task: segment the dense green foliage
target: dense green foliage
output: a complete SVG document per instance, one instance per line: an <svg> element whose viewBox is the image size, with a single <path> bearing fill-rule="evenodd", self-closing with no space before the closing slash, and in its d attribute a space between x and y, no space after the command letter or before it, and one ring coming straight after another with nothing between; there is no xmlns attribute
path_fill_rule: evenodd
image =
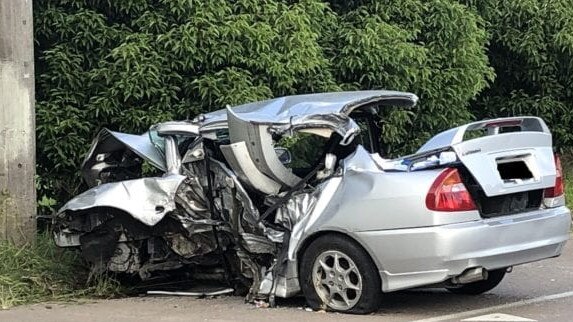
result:
<svg viewBox="0 0 573 322"><path fill-rule="evenodd" d="M489 118L497 116L524 115L534 115L543 117L549 124L554 135L555 145L562 149L570 149L573 145L573 113L570 109L573 105L573 7L570 0L468 0L462 1L473 8L488 22L487 29L491 37L489 48L490 61L495 70L496 76L495 82L486 90L480 94L471 111L479 118Z"/></svg>
<svg viewBox="0 0 573 322"><path fill-rule="evenodd" d="M226 105L297 93L380 88L410 91L419 95L422 101L414 111L395 110L385 113L382 138L391 154L411 152L432 134L475 118L515 114L542 115L551 122L561 145L570 144L569 126L558 129L558 123L567 118L554 110L565 111L571 96L571 50L573 42L570 8L566 8L566 1L552 1L550 5L541 5L542 1L366 0L342 1L296 0L121 0L36 0L35 5L35 31L37 46L37 108L39 195L63 200L80 189L78 168L94 134L102 127L141 133L155 122L192 117L202 112L220 109Z"/></svg>

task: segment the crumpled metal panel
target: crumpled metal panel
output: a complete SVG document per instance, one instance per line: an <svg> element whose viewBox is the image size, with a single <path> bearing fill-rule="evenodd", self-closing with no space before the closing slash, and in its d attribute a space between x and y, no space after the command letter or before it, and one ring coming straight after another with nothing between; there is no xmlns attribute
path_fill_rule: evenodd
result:
<svg viewBox="0 0 573 322"><path fill-rule="evenodd" d="M168 166L162 152L153 145L147 134L139 136L103 130L97 137L83 166L91 171L94 164L101 161L98 154L124 149L131 150L168 174L160 178L145 178L104 184L87 191L73 199L61 209L60 213L98 207L113 207L124 211L148 226L154 226L168 213L184 227L186 234L170 234L163 236L172 251L185 259L214 251L216 246L213 239L209 238L211 229L234 236L241 246L235 251L240 262L242 276L253 279L248 299L261 298L274 302L274 295L287 296L299 291L296 262L288 252L316 228L342 180L340 174L323 176L324 182L316 187L307 186L305 190L298 191L284 204L280 206L274 216L274 223L260 221L260 213L243 185L260 186L248 181L252 171L238 171L230 161L232 170L225 164L211 158L204 160L207 153L202 140L215 139L218 133L204 131L220 128L228 127L231 144L243 144L243 153L247 153L265 179L271 180L260 191L267 195L279 196L281 185L293 187L302 180L279 162L273 147L273 135L291 135L295 132L311 132L327 136L336 131L343 138L340 144L347 145L361 129L348 115L354 110L364 106L394 105L413 106L418 98L414 94L386 91L364 91L303 95L286 97L243 105L201 116L191 122L164 123L153 128L166 134L202 136L189 146L183 158L179 155L175 139L166 136L165 147ZM140 273L143 277L148 271L178 267L175 261L155 264L143 264ZM265 264L256 255L273 255L275 259ZM214 196L207 198L205 187L212 185ZM355 160L352 171L360 169L364 165ZM235 150L220 148L227 158ZM207 170L213 175L212 183L207 184ZM176 212L175 199L180 207ZM210 165L208 170L203 165Z"/></svg>
<svg viewBox="0 0 573 322"><path fill-rule="evenodd" d="M96 180L100 170L91 168L100 162L97 158L99 154L114 152L125 149L130 150L149 162L154 166L163 171L166 171L165 157L159 151L152 143L147 133L140 135L136 135L111 131L105 128L101 130L93 141L81 167L83 176L89 186L93 186L97 185Z"/></svg>
<svg viewBox="0 0 573 322"><path fill-rule="evenodd" d="M241 238L245 249L252 253L265 254L272 254L276 253L276 245L270 240L263 236L247 233L242 233Z"/></svg>
<svg viewBox="0 0 573 322"><path fill-rule="evenodd" d="M345 114L315 114L311 115L307 115L293 116L287 124L274 123L269 129L272 133L282 135L286 133L292 134L293 132L308 129L327 129L338 134L343 138L340 143L342 145L348 145L360 131L360 128L356 122Z"/></svg>
<svg viewBox="0 0 573 322"><path fill-rule="evenodd" d="M290 118L305 115L328 114L349 114L354 110L362 106L373 104L400 106L410 107L415 105L418 99L416 95L410 93L393 91L379 90L367 91L337 92L288 96L257 102L250 103L233 107L233 110L240 118L245 119L258 123L282 123L289 122ZM203 128L214 128L218 126L224 127L227 116L225 110L219 110L214 112L202 115L195 120L201 123Z"/></svg>
<svg viewBox="0 0 573 322"><path fill-rule="evenodd" d="M175 193L180 184L186 177L182 175L171 175L164 177L145 178L104 184L95 187L77 196L64 205L57 213L62 214L67 211L77 211L97 207L109 207L122 210L146 225L153 226L159 222L165 215L175 209Z"/></svg>
<svg viewBox="0 0 573 322"><path fill-rule="evenodd" d="M311 213L316 205L318 200L317 196L320 195L320 190L315 190L310 192L303 192L294 196L278 209L275 218L275 223L279 224L291 231L295 225L305 216Z"/></svg>
<svg viewBox="0 0 573 322"><path fill-rule="evenodd" d="M314 232L316 232L321 223L328 208L334 204L338 204L344 201L334 199L338 192L344 178L340 176L336 176L330 178L315 188L317 189L312 198L316 200L302 198L300 200L302 204L297 207L308 210L308 213L300 214L298 216L298 220L292 228L288 245L288 259L291 261L296 263L297 258L296 253L302 241L303 241ZM310 205L312 200L313 207L304 206L305 204Z"/></svg>
<svg viewBox="0 0 573 322"><path fill-rule="evenodd" d="M220 146L221 151L232 169L239 177L242 181L253 188L266 194L276 194L281 190L281 185L271 179L260 171L249 155L246 143L243 141L241 142L235 143L228 145Z"/></svg>
<svg viewBox="0 0 573 322"><path fill-rule="evenodd" d="M214 181L219 183L223 182L229 186L237 190L235 196L241 204L243 211L243 215L242 219L254 227L261 226L258 222L259 218L259 211L254 205L249 195L234 173L229 169L223 163L216 160L211 160L211 164L215 166L215 176Z"/></svg>
<svg viewBox="0 0 573 322"><path fill-rule="evenodd" d="M229 133L231 143L245 142L248 153L251 159L260 170L263 173L275 181L283 185L291 187L295 185L302 179L292 173L292 170L283 165L279 159L274 149L272 135L269 131L269 126L262 124L256 124L250 121L239 117L230 109L228 109Z"/></svg>

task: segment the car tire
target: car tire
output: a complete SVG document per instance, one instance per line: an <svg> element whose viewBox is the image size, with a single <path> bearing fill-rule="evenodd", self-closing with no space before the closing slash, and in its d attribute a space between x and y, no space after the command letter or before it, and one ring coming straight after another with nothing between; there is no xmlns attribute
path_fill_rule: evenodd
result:
<svg viewBox="0 0 573 322"><path fill-rule="evenodd" d="M373 312L379 307L380 299L382 294L380 277L376 266L363 248L350 238L339 235L324 235L313 241L300 256L300 284L309 306L314 310L325 310L357 314L365 314Z"/></svg>
<svg viewBox="0 0 573 322"><path fill-rule="evenodd" d="M455 294L472 295L478 295L486 292L496 287L501 282L504 277L506 273L506 269L504 268L502 269L488 271L488 275L487 279L459 286L453 287L446 287L447 290Z"/></svg>

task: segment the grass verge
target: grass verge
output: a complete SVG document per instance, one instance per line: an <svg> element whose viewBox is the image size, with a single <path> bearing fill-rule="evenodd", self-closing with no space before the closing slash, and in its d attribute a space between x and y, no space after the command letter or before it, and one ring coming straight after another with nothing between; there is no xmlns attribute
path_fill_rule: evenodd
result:
<svg viewBox="0 0 573 322"><path fill-rule="evenodd" d="M118 282L107 276L90 276L88 268L76 252L58 248L54 243L50 235L46 233L38 235L36 243L18 247L7 241L0 241L0 309L6 309L16 305L50 301L68 301L83 298L108 298L117 296L123 293L122 288Z"/></svg>

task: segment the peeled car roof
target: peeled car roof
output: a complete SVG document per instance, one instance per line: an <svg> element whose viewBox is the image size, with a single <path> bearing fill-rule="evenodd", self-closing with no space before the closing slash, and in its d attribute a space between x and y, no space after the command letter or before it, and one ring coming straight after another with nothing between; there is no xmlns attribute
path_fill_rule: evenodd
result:
<svg viewBox="0 0 573 322"><path fill-rule="evenodd" d="M412 107L416 104L418 97L412 93L382 90L365 91L335 92L313 94L295 95L282 97L261 101L249 103L232 107L233 112L242 119L257 123L278 123L287 122L294 116L324 114L337 114L339 113L348 114L358 107L370 104L374 104L400 106ZM204 126L226 121L227 114L225 108L211 113L203 114L198 121Z"/></svg>

